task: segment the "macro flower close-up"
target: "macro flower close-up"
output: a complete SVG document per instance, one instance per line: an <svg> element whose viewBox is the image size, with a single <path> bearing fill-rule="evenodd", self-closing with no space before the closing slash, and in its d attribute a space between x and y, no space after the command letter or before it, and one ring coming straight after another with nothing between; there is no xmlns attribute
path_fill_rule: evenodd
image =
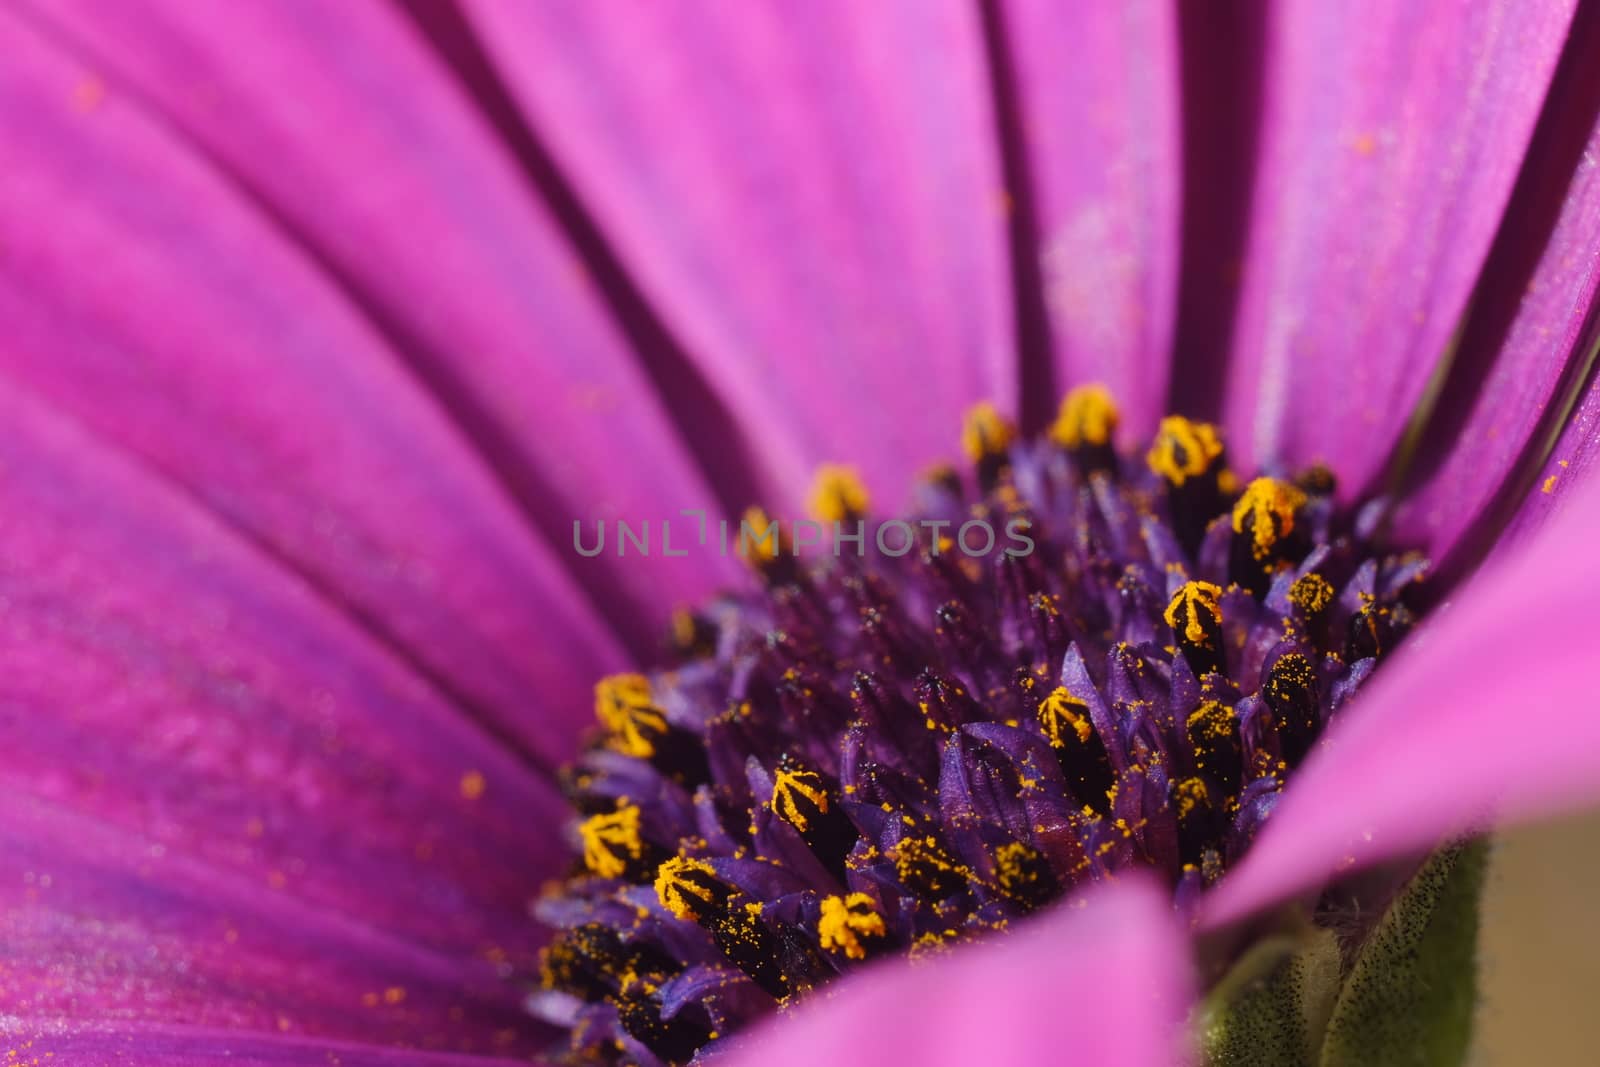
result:
<svg viewBox="0 0 1600 1067"><path fill-rule="evenodd" d="M1530 872L1582 887L1600 844L1576 819L1600 809L1600 700L1596 700L1600 417L1600 3L1578 0L6 0L0 10L0 931L3 1064L484 1067L529 1063L1324 1065L1592 1062L1596 1023L1561 1013L1599 979L1600 925L1504 888Z"/></svg>

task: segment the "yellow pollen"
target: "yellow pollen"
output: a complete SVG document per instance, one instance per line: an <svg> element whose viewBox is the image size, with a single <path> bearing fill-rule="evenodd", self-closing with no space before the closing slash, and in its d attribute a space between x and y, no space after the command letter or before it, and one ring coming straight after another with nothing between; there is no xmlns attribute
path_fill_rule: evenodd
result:
<svg viewBox="0 0 1600 1067"><path fill-rule="evenodd" d="M680 607L673 610L670 621L674 641L680 648L686 648L693 645L696 635L696 626L694 617L690 611Z"/></svg>
<svg viewBox="0 0 1600 1067"><path fill-rule="evenodd" d="M802 797L813 805L820 814L829 811L829 800L823 780L819 774L813 771L801 769L779 769L775 776L774 791L770 806L773 812L803 833L809 830L809 818L797 799Z"/></svg>
<svg viewBox="0 0 1600 1067"><path fill-rule="evenodd" d="M1064 398L1050 434L1052 440L1066 449L1077 449L1085 445L1101 446L1109 443L1118 423L1119 413L1109 390L1103 384L1095 383L1074 388Z"/></svg>
<svg viewBox="0 0 1600 1067"><path fill-rule="evenodd" d="M648 679L636 672L606 676L595 685L596 716L609 735L608 742L612 748L624 754L640 758L649 758L655 751L654 738L666 733L667 723L664 714L653 704Z"/></svg>
<svg viewBox="0 0 1600 1067"><path fill-rule="evenodd" d="M1186 723L1187 730L1196 744L1204 743L1206 748L1230 740L1233 728L1233 713L1225 704L1215 700L1208 700L1188 716Z"/></svg>
<svg viewBox="0 0 1600 1067"><path fill-rule="evenodd" d="M1203 780L1197 777L1190 777L1177 781L1174 786L1174 795L1180 820L1189 817L1197 805L1209 807L1209 797L1207 788Z"/></svg>
<svg viewBox="0 0 1600 1067"><path fill-rule="evenodd" d="M483 773L477 770L470 770L462 775L459 781L459 791L461 796L468 800L477 800L483 795L487 787L487 782Z"/></svg>
<svg viewBox="0 0 1600 1067"><path fill-rule="evenodd" d="M1184 584L1173 597L1164 615L1165 621L1176 632L1181 631L1184 638L1192 645L1207 647L1209 643L1204 618L1220 627L1222 615L1218 601L1222 591L1216 584L1200 581L1189 581ZM1180 624L1180 614L1183 620Z"/></svg>
<svg viewBox="0 0 1600 1067"><path fill-rule="evenodd" d="M717 903L710 891L688 877L693 872L714 877L713 869L704 861L678 856L665 861L660 865L654 887L661 905L679 919L694 920L697 914L696 905L707 910Z"/></svg>
<svg viewBox="0 0 1600 1067"><path fill-rule="evenodd" d="M921 837L914 836L903 838L886 851L886 855L895 863L897 874L903 882L919 876L936 880L953 875L965 878L968 872L954 861L932 834Z"/></svg>
<svg viewBox="0 0 1600 1067"><path fill-rule="evenodd" d="M1334 587L1319 574L1312 572L1302 576L1291 585L1288 594L1288 599L1308 616L1317 614L1331 603L1335 595Z"/></svg>
<svg viewBox="0 0 1600 1067"><path fill-rule="evenodd" d="M1064 686L1058 686L1039 703L1038 717L1053 748L1067 747L1069 731L1080 743L1088 743L1093 730L1086 704L1077 698Z"/></svg>
<svg viewBox="0 0 1600 1067"><path fill-rule="evenodd" d="M1040 875L1035 864L1040 858L1038 851L1023 842L1010 842L995 850L996 880L1002 889L1014 894L1037 884Z"/></svg>
<svg viewBox="0 0 1600 1067"><path fill-rule="evenodd" d="M849 959L863 959L867 954L861 938L886 936L886 925L882 916L877 912L872 898L864 892L854 892L845 897L831 895L823 898L818 926L819 941L823 949L843 953Z"/></svg>
<svg viewBox="0 0 1600 1067"><path fill-rule="evenodd" d="M614 812L594 815L580 824L579 831L583 846L585 864L590 871L602 878L619 878L627 871L628 859L637 860L642 852L642 841L640 835L640 808L623 798Z"/></svg>
<svg viewBox="0 0 1600 1067"><path fill-rule="evenodd" d="M823 464L817 471L813 481L809 501L809 511L813 518L825 523L840 522L865 515L869 501L868 493L855 468L836 464Z"/></svg>
<svg viewBox="0 0 1600 1067"><path fill-rule="evenodd" d="M1246 517L1253 519L1250 532L1253 539L1252 554L1257 560L1266 559L1275 543L1293 531L1295 511L1306 502L1306 495L1292 484L1263 476L1251 481L1235 505L1232 515L1233 531L1244 534Z"/></svg>
<svg viewBox="0 0 1600 1067"><path fill-rule="evenodd" d="M752 505L743 513L738 548L739 553L757 565L769 563L781 554L783 546L781 528L761 507Z"/></svg>
<svg viewBox="0 0 1600 1067"><path fill-rule="evenodd" d="M1155 441L1146 458L1151 469L1175 486L1182 486L1188 478L1204 475L1224 450L1215 427L1209 423L1195 422L1181 416L1169 416L1161 420Z"/></svg>
<svg viewBox="0 0 1600 1067"><path fill-rule="evenodd" d="M963 449L972 461L977 462L986 457L1003 453L1010 447L1015 435L1015 429L1011 422L1001 415L992 403L984 401L971 408L966 414L963 426L961 441Z"/></svg>

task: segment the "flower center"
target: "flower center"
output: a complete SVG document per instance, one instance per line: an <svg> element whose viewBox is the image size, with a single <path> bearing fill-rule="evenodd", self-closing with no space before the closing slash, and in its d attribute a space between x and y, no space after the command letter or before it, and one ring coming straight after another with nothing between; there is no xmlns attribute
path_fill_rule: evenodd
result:
<svg viewBox="0 0 1600 1067"><path fill-rule="evenodd" d="M576 817L574 872L539 904L539 916L556 928L534 1009L569 1030L574 1058L682 1062L730 1032L880 955L937 953L954 942L1002 931L1023 915L1133 866L1155 870L1186 908L1240 858L1322 731L1415 619L1405 601L1427 567L1419 555L1375 555L1353 516L1338 509L1327 470L1255 478L1240 492L1216 427L1175 416L1164 419L1143 463L1115 451L1117 408L1103 386L1072 391L1045 439L1025 442L990 404L973 409L961 437L974 485L945 467L920 483L909 539L873 537L866 492L848 467L821 470L810 506L833 530L832 550L806 560L776 533L747 555L762 580L760 592L728 596L674 619L672 669L604 678L595 690L600 731L564 780ZM771 521L756 513L755 536Z"/></svg>

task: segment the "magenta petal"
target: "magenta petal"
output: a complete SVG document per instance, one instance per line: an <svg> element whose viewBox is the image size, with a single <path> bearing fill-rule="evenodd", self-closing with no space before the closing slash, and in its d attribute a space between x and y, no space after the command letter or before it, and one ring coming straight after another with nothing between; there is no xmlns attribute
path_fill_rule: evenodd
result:
<svg viewBox="0 0 1600 1067"><path fill-rule="evenodd" d="M78 268L91 254L116 287L50 275L32 284L52 287L57 316L118 331L116 361L138 363L138 392L112 387L92 355L26 368L50 393L296 558L328 553L302 545L314 516L363 554L366 539L404 536L370 524L403 525L414 482L463 467L429 437L465 437L486 462L462 487L494 474L507 501L467 506L533 523L636 646L658 637L673 602L697 598L735 573L726 559L706 552L678 560L578 559L570 549L574 518L661 519L715 503L677 429L578 256L505 147L397 8L373 3L207 5L176 2L51 4L41 10L86 59L39 58L9 76L27 80L28 101L11 99L31 134L25 167L37 184L24 208L49 225L8 222L8 243L22 227L36 255ZM430 395L391 403L393 432L418 438L373 484L398 499L355 504L309 470L293 515L240 478L246 457L282 458L283 413L298 411L302 434L332 437L324 451L349 453L342 476L356 478L359 454L389 447L370 423L380 390ZM485 569L464 546L424 542L412 529L414 543L385 546L459 582ZM419 608L394 589L343 592L399 626ZM304 256L240 207L256 198L304 248ZM314 268L331 272L365 322L313 287ZM304 559L334 584L355 579L352 560ZM151 323L108 303L146 301L174 321ZM162 259L158 271L141 270L132 242L153 241ZM44 50L43 40L10 29L7 53ZM350 422L362 445L343 438L327 418ZM437 514L454 517L464 502L433 501ZM367 392L367 405L337 394L340 387ZM86 215L58 233L60 215ZM420 647L442 637L406 633ZM534 643L524 629L517 655Z"/></svg>
<svg viewBox="0 0 1600 1067"><path fill-rule="evenodd" d="M653 305L723 397L784 487L783 506L799 502L813 465L831 459L856 463L883 507L898 505L911 472L954 447L963 408L986 396L1014 409L1016 395L1002 187L978 11L973 5L834 1L801 3L490 3L465 5L539 135Z"/></svg>
<svg viewBox="0 0 1600 1067"><path fill-rule="evenodd" d="M1592 379L1552 452L1538 473L1532 489L1521 503L1496 547L1496 552L1509 552L1521 545L1568 508L1578 488L1594 482L1596 464L1600 457L1600 392ZM1585 354L1592 360L1600 340L1600 318L1592 313L1584 343Z"/></svg>
<svg viewBox="0 0 1600 1067"><path fill-rule="evenodd" d="M311 1039L289 1035L266 1035L176 1027L130 1026L89 1030L67 1030L57 1025L20 1024L10 1027L5 1040L22 1055L37 1056L40 1066L65 1064L80 1067L338 1067L525 1067L529 1060L406 1050ZM33 1059L18 1059L16 1063L32 1065Z"/></svg>
<svg viewBox="0 0 1600 1067"><path fill-rule="evenodd" d="M1012 0L1000 8L1017 79L1022 136L1038 230L1038 248L1057 364L1055 378L1063 387L1098 380L1110 386L1121 407L1125 433L1131 442L1148 438L1165 408L1179 256L1180 139L1176 8L1170 4L1108 0L1069 5L1043 0Z"/></svg>
<svg viewBox="0 0 1600 1067"><path fill-rule="evenodd" d="M551 545L539 539L473 449L360 316L228 186L131 103L96 88L91 76L0 17L0 49L13 58L0 69L9 156L0 185L0 229L6 233L0 315L7 324L0 374L90 428L196 498L439 681L461 704L551 764L567 756L577 724L588 721L592 678L622 657L568 572L575 557L570 543Z"/></svg>
<svg viewBox="0 0 1600 1067"><path fill-rule="evenodd" d="M312 1039L294 1035L274 1035L177 1027L128 1026L70 1030L59 1025L16 1022L0 1031L21 1056L38 1057L40 1067L69 1064L73 1067L334 1067L525 1067L529 1060L396 1049ZM19 1065L33 1065L32 1057L16 1060Z"/></svg>
<svg viewBox="0 0 1600 1067"><path fill-rule="evenodd" d="M1267 63L1253 217L1225 408L1231 444L1246 468L1264 462L1329 461L1349 490L1358 490L1378 473L1454 331L1501 217L1566 36L1572 3L1530 5L1514 0L1396 4L1381 0L1331 4L1316 0L1268 5Z"/></svg>
<svg viewBox="0 0 1600 1067"><path fill-rule="evenodd" d="M1213 925L1237 919L1273 901L1315 886L1337 871L1432 846L1451 833L1503 820L1529 817L1600 801L1600 697L1596 696L1593 616L1600 589L1600 554L1594 549L1594 531L1600 523L1600 492L1590 485L1572 496L1569 510L1537 537L1485 568L1407 642L1333 727L1327 741L1293 780L1250 854L1210 897L1204 916Z"/></svg>
<svg viewBox="0 0 1600 1067"><path fill-rule="evenodd" d="M176 1023L196 1027L324 1037L454 1051L530 1051L544 1040L522 1010L518 989L489 963L438 955L382 934L354 917L335 917L307 907L289 893L225 876L164 846L21 799L9 791L0 809L0 848L6 857L6 875L0 879L0 937L7 949L6 971L0 986L0 1014L48 1032L118 1024ZM49 1051L48 1037L31 1055Z"/></svg>
<svg viewBox="0 0 1600 1067"><path fill-rule="evenodd" d="M1591 11L1579 16L1565 62L1551 87L1551 107L1531 146L1529 156L1489 262L1452 371L1414 461L1420 471L1394 516L1398 539L1426 546L1435 560L1444 557L1463 533L1480 521L1510 475L1519 473L1530 438L1551 419L1565 370L1581 365L1593 338L1593 315L1600 283L1600 259L1595 256L1595 234L1600 231L1600 170L1591 162L1600 157L1600 127L1595 110L1600 101L1600 65L1591 61L1600 42L1600 18Z"/></svg>
<svg viewBox="0 0 1600 1067"><path fill-rule="evenodd" d="M83 432L0 389L0 742L0 793L16 804L33 797L146 841L174 859L206 864L231 880L344 916L384 935L457 957L487 953L526 965L539 934L527 916L528 899L565 856L555 825L562 807L554 789L451 703L406 661L328 604L314 585L294 576L177 491L100 446ZM86 863L100 850L83 845Z"/></svg>
<svg viewBox="0 0 1600 1067"><path fill-rule="evenodd" d="M1077 905L1062 906L1013 928L1007 936L927 961L887 963L829 989L811 1003L753 1033L728 1063L756 1067L850 1067L900 1063L931 1067L942 1065L1066 1063L1114 1067L1167 1067L1184 1060L1180 1027L1194 989L1185 940L1166 894L1141 877L1095 891Z"/></svg>

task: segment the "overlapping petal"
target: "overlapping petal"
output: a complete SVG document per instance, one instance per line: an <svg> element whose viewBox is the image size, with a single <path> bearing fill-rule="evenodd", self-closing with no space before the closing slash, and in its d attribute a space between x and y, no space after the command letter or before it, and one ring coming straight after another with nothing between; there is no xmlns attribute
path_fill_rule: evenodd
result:
<svg viewBox="0 0 1600 1067"><path fill-rule="evenodd" d="M573 551L540 540L456 425L451 424L366 320L231 187L137 106L9 16L0 16L0 47L14 59L3 66L0 102L12 158L0 176L0 227L6 232L0 311L8 326L0 374L137 457L220 515L444 686L458 702L551 764L563 758L575 723L587 719L587 689L598 671L622 657L569 572ZM474 361L464 348L455 356L464 367Z"/></svg>
<svg viewBox="0 0 1600 1067"><path fill-rule="evenodd" d="M1600 801L1600 699L1597 695L1592 616L1600 588L1600 559L1593 550L1594 531L1600 522L1600 493L1590 484L1571 496L1569 508L1545 530L1480 573L1413 635L1332 727L1326 741L1295 778L1252 850L1210 899L1205 913L1212 924L1232 921L1293 893L1319 885L1336 872L1434 846L1448 834Z"/></svg>
<svg viewBox="0 0 1600 1067"><path fill-rule="evenodd" d="M782 506L798 504L813 464L843 458L857 464L884 507L897 507L911 472L953 448L961 412L980 397L1016 405L1002 187L976 6L953 2L823 3L491 3L466 4L535 130L665 322L742 421L748 438L783 486Z"/></svg>
<svg viewBox="0 0 1600 1067"><path fill-rule="evenodd" d="M528 1063L526 1058L489 1057L386 1048L284 1035L268 1035L177 1026L139 1026L105 1027L89 1030L16 1022L0 1032L19 1056L38 1057L40 1064L71 1064L75 1067L215 1067L218 1063L238 1067L511 1067ZM31 1058L17 1061L31 1065Z"/></svg>
<svg viewBox="0 0 1600 1067"><path fill-rule="evenodd" d="M514 159L395 8L361 0L329 6L150 4L54 4L43 10L61 38L82 53L82 79L98 78L108 108L137 109L146 102L238 185L243 200L259 200L381 333L382 348L361 358L388 358L421 384L502 481L522 517L560 547L570 544L572 519L657 519L716 503L662 398L580 258ZM706 554L668 562L658 551L650 564L567 559L576 580L604 602L612 624L638 644L658 637L665 609L729 579L728 561ZM70 124L82 130L96 115Z"/></svg>
<svg viewBox="0 0 1600 1067"><path fill-rule="evenodd" d="M527 917L528 900L563 857L555 790L447 699L405 660L330 607L311 583L297 578L173 489L9 388L0 388L0 745L6 756L0 775L9 857L31 848L63 862L79 847L87 864L113 846L26 819L18 806L32 798L137 841L172 861L205 865L227 879L458 960L481 956L529 966L538 933ZM33 920L21 910L8 912L0 937L13 937ZM6 866L12 889L25 868Z"/></svg>
<svg viewBox="0 0 1600 1067"><path fill-rule="evenodd" d="M1180 248L1179 220L1181 169L1176 8L1168 3L1106 1L1066 6L1044 0L1014 0L999 7L1017 84L1023 151L1029 165L1037 235L1031 253L1040 257L1046 306L1050 315L1058 384L1104 381L1121 403L1126 431L1134 440L1147 438L1164 412Z"/></svg>
<svg viewBox="0 0 1600 1067"><path fill-rule="evenodd" d="M1574 492L1581 486L1594 483L1596 461L1600 459L1600 393L1591 383L1572 413L1554 448L1535 478L1532 490L1521 503L1497 545L1496 553L1515 551L1571 505ZM1587 339L1590 360L1595 356L1594 346L1600 345L1600 316L1591 315Z"/></svg>
<svg viewBox="0 0 1600 1067"><path fill-rule="evenodd" d="M531 1051L544 1040L523 1012L515 987L488 960L466 960L421 949L366 925L359 916L334 916L308 907L289 893L221 873L147 837L71 815L11 793L4 803L0 842L8 861L0 887L0 935L8 960L0 982L0 1008L17 1061L79 1063L85 1028L169 1025L302 1038L312 1036L436 1050L514 1053ZM151 1056L161 1044L132 1040L140 1055ZM74 1037L73 1045L56 1048L60 1037Z"/></svg>
<svg viewBox="0 0 1600 1067"><path fill-rule="evenodd" d="M830 988L794 1013L752 1032L728 1063L766 1067L811 1067L819 1062L848 1067L907 1062L933 1067L975 1064L1078 1063L1109 1067L1168 1067L1185 1059L1181 1029L1194 983L1183 937L1166 894L1151 883L1137 877L1099 890L1074 905L1060 906L1014 930L1014 936L956 950L930 961L889 963Z"/></svg>
<svg viewBox="0 0 1600 1067"><path fill-rule="evenodd" d="M1298 0L1269 6L1259 166L1225 411L1232 448L1246 464L1327 460L1352 492L1369 483L1390 453L1460 319L1509 197L1564 42L1574 6L1566 2L1532 6L1509 0L1488 3L1336 4Z"/></svg>
<svg viewBox="0 0 1600 1067"><path fill-rule="evenodd" d="M1600 43L1600 9L1580 10L1568 48L1549 95L1551 102L1534 141L1478 290L1477 298L1439 401L1411 462L1413 472L1394 518L1397 538L1425 546L1436 559L1446 556L1464 532L1493 518L1484 514L1522 464L1531 441L1564 418L1563 379L1582 376L1594 340L1596 299L1600 288L1600 167L1600 67L1591 61Z"/></svg>

